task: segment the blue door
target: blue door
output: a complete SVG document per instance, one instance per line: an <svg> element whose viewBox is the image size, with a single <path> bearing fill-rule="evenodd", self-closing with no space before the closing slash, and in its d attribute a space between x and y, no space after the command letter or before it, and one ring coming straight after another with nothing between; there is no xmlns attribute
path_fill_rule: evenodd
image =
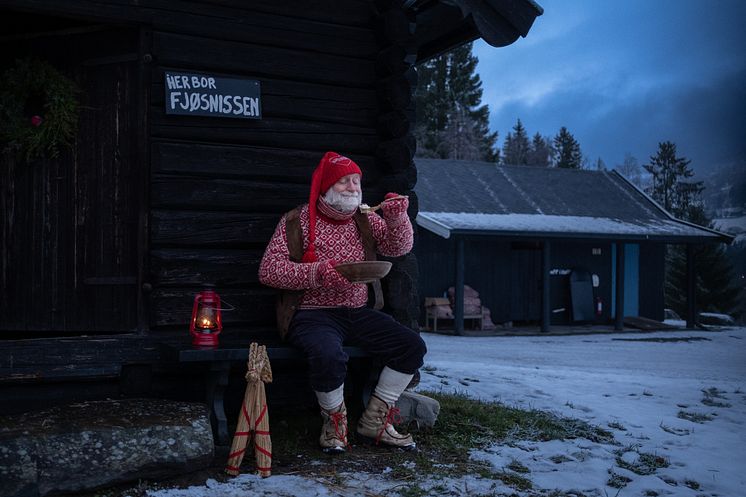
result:
<svg viewBox="0 0 746 497"><path fill-rule="evenodd" d="M624 279L624 316L639 316L639 244L625 244ZM616 301L616 244L612 244L611 256L612 260L612 299L611 303L612 317L616 315L615 305Z"/></svg>

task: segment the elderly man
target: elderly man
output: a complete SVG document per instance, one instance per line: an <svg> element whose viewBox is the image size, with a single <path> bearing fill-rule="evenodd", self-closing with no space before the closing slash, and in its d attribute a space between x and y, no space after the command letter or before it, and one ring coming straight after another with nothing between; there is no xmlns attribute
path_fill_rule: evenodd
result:
<svg viewBox="0 0 746 497"><path fill-rule="evenodd" d="M409 253L413 243L413 228L407 215L408 199L395 194L388 194L381 207L382 217L375 213L362 214L359 210L362 198L361 171L355 161L334 152L326 152L312 175L309 203L286 214L280 221L260 263L259 278L262 283L283 290L278 301L278 325L281 335L307 355L310 369L310 382L320 405L323 423L319 446L327 453L340 453L349 448L344 386L348 358L342 347L343 343L359 346L385 364L374 392L357 426L357 435L386 445L406 449L416 448L411 435L400 434L391 423L397 413L395 403L423 362L426 347L419 334L397 322L388 315L367 306L368 294L366 284L352 283L334 269L340 263L375 259L375 253L395 257Z"/></svg>

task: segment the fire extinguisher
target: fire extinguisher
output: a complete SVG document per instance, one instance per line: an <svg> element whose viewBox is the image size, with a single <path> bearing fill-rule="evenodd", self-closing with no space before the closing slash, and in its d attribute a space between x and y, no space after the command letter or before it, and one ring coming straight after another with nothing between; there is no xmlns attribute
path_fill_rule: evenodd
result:
<svg viewBox="0 0 746 497"><path fill-rule="evenodd" d="M596 315L600 317L602 315L603 309L603 304L602 300L600 296L597 296L595 300L595 309Z"/></svg>

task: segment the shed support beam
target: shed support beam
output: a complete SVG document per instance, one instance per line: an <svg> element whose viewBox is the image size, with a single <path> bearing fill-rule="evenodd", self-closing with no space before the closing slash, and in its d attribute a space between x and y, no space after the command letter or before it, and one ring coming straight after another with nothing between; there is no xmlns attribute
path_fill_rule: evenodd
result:
<svg viewBox="0 0 746 497"><path fill-rule="evenodd" d="M625 243L616 242L616 259L615 272L616 276L615 301L615 321L614 330L623 330L624 308L624 279L625 269L624 265L625 257Z"/></svg>
<svg viewBox="0 0 746 497"><path fill-rule="evenodd" d="M550 306L550 293L551 247L549 240L543 242L542 259L542 309L541 332L549 332L550 330L551 311Z"/></svg>
<svg viewBox="0 0 746 497"><path fill-rule="evenodd" d="M463 237L457 237L455 241L456 245L455 278L455 283L454 287L455 293L454 331L456 335L462 335L464 328L464 271L465 266L464 259L464 242Z"/></svg>
<svg viewBox="0 0 746 497"><path fill-rule="evenodd" d="M695 255L695 246L692 244L687 244L686 249L687 293L687 301L686 324L687 328L695 328L697 324L696 316L696 278Z"/></svg>

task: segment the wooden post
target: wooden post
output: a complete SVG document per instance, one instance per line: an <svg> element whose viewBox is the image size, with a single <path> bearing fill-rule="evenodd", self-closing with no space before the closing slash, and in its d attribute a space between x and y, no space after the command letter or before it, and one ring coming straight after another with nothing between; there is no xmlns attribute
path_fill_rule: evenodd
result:
<svg viewBox="0 0 746 497"><path fill-rule="evenodd" d="M137 74L138 94L136 116L139 129L135 132L137 149L135 153L137 165L133 168L139 176L138 201L137 256L137 283L135 291L137 292L137 330L139 334L146 334L149 330L150 303L152 287L151 283L147 281L149 272L148 218L149 212L150 176L149 120L148 113L149 109L152 62L152 34L149 28L140 27L138 36L139 40Z"/></svg>
<svg viewBox="0 0 746 497"><path fill-rule="evenodd" d="M454 291L455 304L454 313L454 331L456 335L461 335L464 329L464 241L462 237L456 237L456 247L455 280Z"/></svg>
<svg viewBox="0 0 746 497"><path fill-rule="evenodd" d="M549 241L545 240L543 244L542 257L542 309L541 332L549 332L550 330L551 313L550 304L550 291L551 251L551 246Z"/></svg>
<svg viewBox="0 0 746 497"><path fill-rule="evenodd" d="M624 265L625 257L625 252L624 243L618 242L616 244L616 295L615 304L616 310L614 330L623 330L624 308L624 273L625 269Z"/></svg>
<svg viewBox="0 0 746 497"><path fill-rule="evenodd" d="M695 328L697 323L696 304L696 273L694 244L686 244L686 251L687 283L687 301L686 324L687 328Z"/></svg>

